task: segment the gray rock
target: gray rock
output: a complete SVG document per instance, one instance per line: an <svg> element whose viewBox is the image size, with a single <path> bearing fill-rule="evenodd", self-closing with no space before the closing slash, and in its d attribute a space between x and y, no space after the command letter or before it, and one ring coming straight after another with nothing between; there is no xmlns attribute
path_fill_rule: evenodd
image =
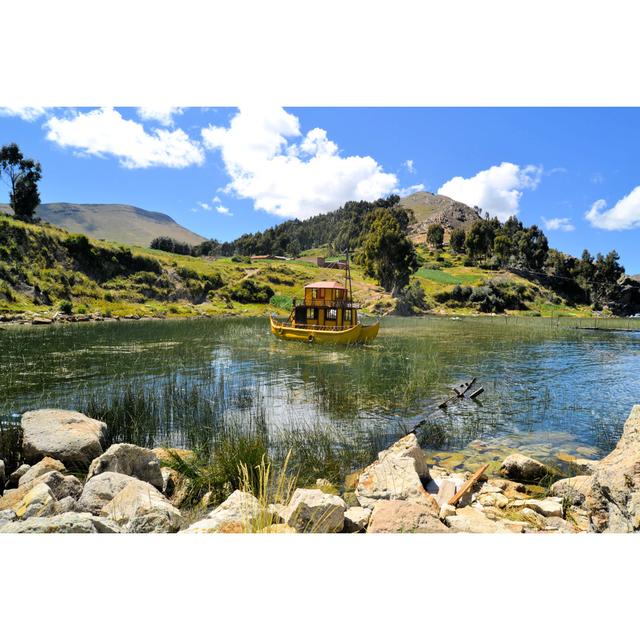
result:
<svg viewBox="0 0 640 640"><path fill-rule="evenodd" d="M299 533L330 533L343 531L344 523L344 516L346 509L346 503L338 496L324 493L320 490L310 489L297 489L292 496L285 515L285 522Z"/></svg>
<svg viewBox="0 0 640 640"><path fill-rule="evenodd" d="M258 500L250 493L236 490L221 504L217 507L205 518L194 523L181 533L239 533L252 531L256 528L262 529L259 523L260 519L264 519L266 525L275 518L269 511L265 514Z"/></svg>
<svg viewBox="0 0 640 640"><path fill-rule="evenodd" d="M83 485L75 476L69 475L63 476L59 471L52 471L38 477L34 482L34 486L41 483L46 484L50 489L56 500L60 500L69 497L77 500L80 496L83 490Z"/></svg>
<svg viewBox="0 0 640 640"><path fill-rule="evenodd" d="M584 501L588 492L589 492L593 483L592 477L588 475L583 475L570 478L561 479L553 484L550 489L551 495L561 498L571 505L581 505Z"/></svg>
<svg viewBox="0 0 640 640"><path fill-rule="evenodd" d="M429 472L424 453L419 446L416 435L411 433L397 441L392 446L378 454L378 459L382 461L389 458L408 458L414 461L414 468L419 477L424 481L428 481L429 477Z"/></svg>
<svg viewBox="0 0 640 640"><path fill-rule="evenodd" d="M27 520L11 522L0 528L0 533L120 533L120 528L113 522L105 518L96 517L92 514L67 512L49 517L33 517Z"/></svg>
<svg viewBox="0 0 640 640"><path fill-rule="evenodd" d="M93 477L87 481L78 500L78 511L89 512L95 515L99 515L103 507L109 502L123 489L129 484L137 480L131 476L119 473L111 472L105 472Z"/></svg>
<svg viewBox="0 0 640 640"><path fill-rule="evenodd" d="M161 491L164 483L159 460L156 454L148 449L125 443L111 445L105 453L94 459L89 468L87 480L106 472L114 472L132 476L149 483Z"/></svg>
<svg viewBox="0 0 640 640"><path fill-rule="evenodd" d="M18 503L13 508L18 519L25 519L38 516L47 516L53 513L56 500L49 487L44 483L38 483L31 487Z"/></svg>
<svg viewBox="0 0 640 640"><path fill-rule="evenodd" d="M78 412L55 409L43 409L22 414L23 446L23 454L26 462L33 463L46 456L59 460L69 467L87 468L92 460L103 452L103 446L107 428L105 423L92 419Z"/></svg>
<svg viewBox="0 0 640 640"><path fill-rule="evenodd" d="M520 508L527 508L531 509L545 517L562 517L563 513L562 503L561 499L555 498L547 498L543 500L534 499L516 500L510 503L510 506L517 509Z"/></svg>
<svg viewBox="0 0 640 640"><path fill-rule="evenodd" d="M353 533L365 531L371 515L371 510L361 507L351 507L344 512L344 526L343 531L346 533Z"/></svg>
<svg viewBox="0 0 640 640"><path fill-rule="evenodd" d="M62 472L66 470L64 464L58 460L49 457L45 457L36 464L30 467L20 478L18 482L18 486L21 486L30 482L43 475L52 471Z"/></svg>
<svg viewBox="0 0 640 640"><path fill-rule="evenodd" d="M501 466L500 471L510 479L526 482L534 482L539 480L544 477L553 475L553 471L544 464L530 457L520 454L513 454L505 458Z"/></svg>
<svg viewBox="0 0 640 640"><path fill-rule="evenodd" d="M179 530L183 521L181 512L168 501L163 494L150 484L142 481L135 480L126 485L113 499L102 508L101 515L111 520L121 527L125 532L138 533L153 533L174 532Z"/></svg>
<svg viewBox="0 0 640 640"><path fill-rule="evenodd" d="M377 502L373 508L366 533L448 533L448 529L438 518L437 504L435 509L431 506L425 504L400 500L382 500Z"/></svg>
<svg viewBox="0 0 640 640"><path fill-rule="evenodd" d="M522 528L521 525L514 526L506 521L496 520L492 520L485 515L482 511L470 506L461 509L457 509L455 515L446 517L445 521L450 528L456 532L473 533L498 533L521 532Z"/></svg>
<svg viewBox="0 0 640 640"><path fill-rule="evenodd" d="M6 509L1 511L0 512L0 528L6 524L15 520L16 516L14 509Z"/></svg>
<svg viewBox="0 0 640 640"><path fill-rule="evenodd" d="M22 464L21 466L17 468L14 472L9 475L7 479L5 489L13 489L18 487L20 478L30 469L30 465L26 464Z"/></svg>

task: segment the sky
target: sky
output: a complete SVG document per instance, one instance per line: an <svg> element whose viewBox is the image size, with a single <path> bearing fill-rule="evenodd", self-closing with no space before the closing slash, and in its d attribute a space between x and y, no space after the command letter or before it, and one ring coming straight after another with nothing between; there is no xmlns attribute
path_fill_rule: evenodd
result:
<svg viewBox="0 0 640 640"><path fill-rule="evenodd" d="M16 142L26 156L39 160L44 171L40 187L42 202L122 203L168 214L181 224L206 237L228 240L296 217L302 219L337 208L348 200L369 200L395 193L405 195L423 189L476 205L503 220L512 215L544 229L552 247L579 256L585 247L593 254L616 249L628 273L640 273L640 108L300 108L255 106L248 108L22 108L0 107L0 144ZM7 184L0 184L0 202L8 202Z"/></svg>

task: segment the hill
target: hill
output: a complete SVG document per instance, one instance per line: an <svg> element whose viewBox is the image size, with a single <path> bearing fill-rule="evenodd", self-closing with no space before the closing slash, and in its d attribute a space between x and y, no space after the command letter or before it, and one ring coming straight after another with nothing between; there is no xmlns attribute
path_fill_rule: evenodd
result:
<svg viewBox="0 0 640 640"><path fill-rule="evenodd" d="M411 239L417 244L425 241L427 228L432 224L437 223L442 225L445 230L445 238L454 228L468 228L476 221L481 219L479 213L473 208L445 196L424 191L420 191L400 199L400 204L413 212L416 222L410 228Z"/></svg>
<svg viewBox="0 0 640 640"><path fill-rule="evenodd" d="M176 223L171 217L163 213L148 211L134 206L118 204L91 204L49 203L40 205L37 209L36 214L45 221L74 233L80 233L97 238L129 245L148 247L153 239L160 236L167 236L179 241L194 244L200 243L206 239ZM0 213L11 213L9 205L0 205Z"/></svg>

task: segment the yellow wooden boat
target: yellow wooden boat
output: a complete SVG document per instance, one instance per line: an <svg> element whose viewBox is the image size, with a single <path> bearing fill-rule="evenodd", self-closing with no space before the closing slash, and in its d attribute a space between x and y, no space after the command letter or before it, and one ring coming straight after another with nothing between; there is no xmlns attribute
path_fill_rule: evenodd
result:
<svg viewBox="0 0 640 640"><path fill-rule="evenodd" d="M272 315L270 319L272 332L277 338L321 344L351 344L372 342L379 332L379 322L369 325L364 325L359 321L358 314L359 305L353 303L351 292L351 282L348 255L345 270L345 282L349 287L335 281L323 281L311 283L305 286L303 299L298 305L294 299L292 311L287 321L281 321Z"/></svg>

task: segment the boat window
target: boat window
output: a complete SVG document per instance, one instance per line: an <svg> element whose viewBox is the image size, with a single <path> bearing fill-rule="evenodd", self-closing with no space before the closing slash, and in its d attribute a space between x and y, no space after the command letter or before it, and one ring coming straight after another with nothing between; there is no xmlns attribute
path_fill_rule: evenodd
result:
<svg viewBox="0 0 640 640"><path fill-rule="evenodd" d="M332 308L327 310L327 317L326 315L327 320L336 320L337 318L337 310Z"/></svg>
<svg viewBox="0 0 640 640"><path fill-rule="evenodd" d="M317 311L319 311L315 308L309 308L311 307L307 308L307 319L311 319L313 320L317 319L318 316Z"/></svg>
<svg viewBox="0 0 640 640"><path fill-rule="evenodd" d="M325 293L324 289L316 289L318 290L313 290L317 292L316 297L321 299L325 297Z"/></svg>
<svg viewBox="0 0 640 640"><path fill-rule="evenodd" d="M346 324L351 324L352 320L352 312L350 309L346 309L345 311L344 309L344 320Z"/></svg>

